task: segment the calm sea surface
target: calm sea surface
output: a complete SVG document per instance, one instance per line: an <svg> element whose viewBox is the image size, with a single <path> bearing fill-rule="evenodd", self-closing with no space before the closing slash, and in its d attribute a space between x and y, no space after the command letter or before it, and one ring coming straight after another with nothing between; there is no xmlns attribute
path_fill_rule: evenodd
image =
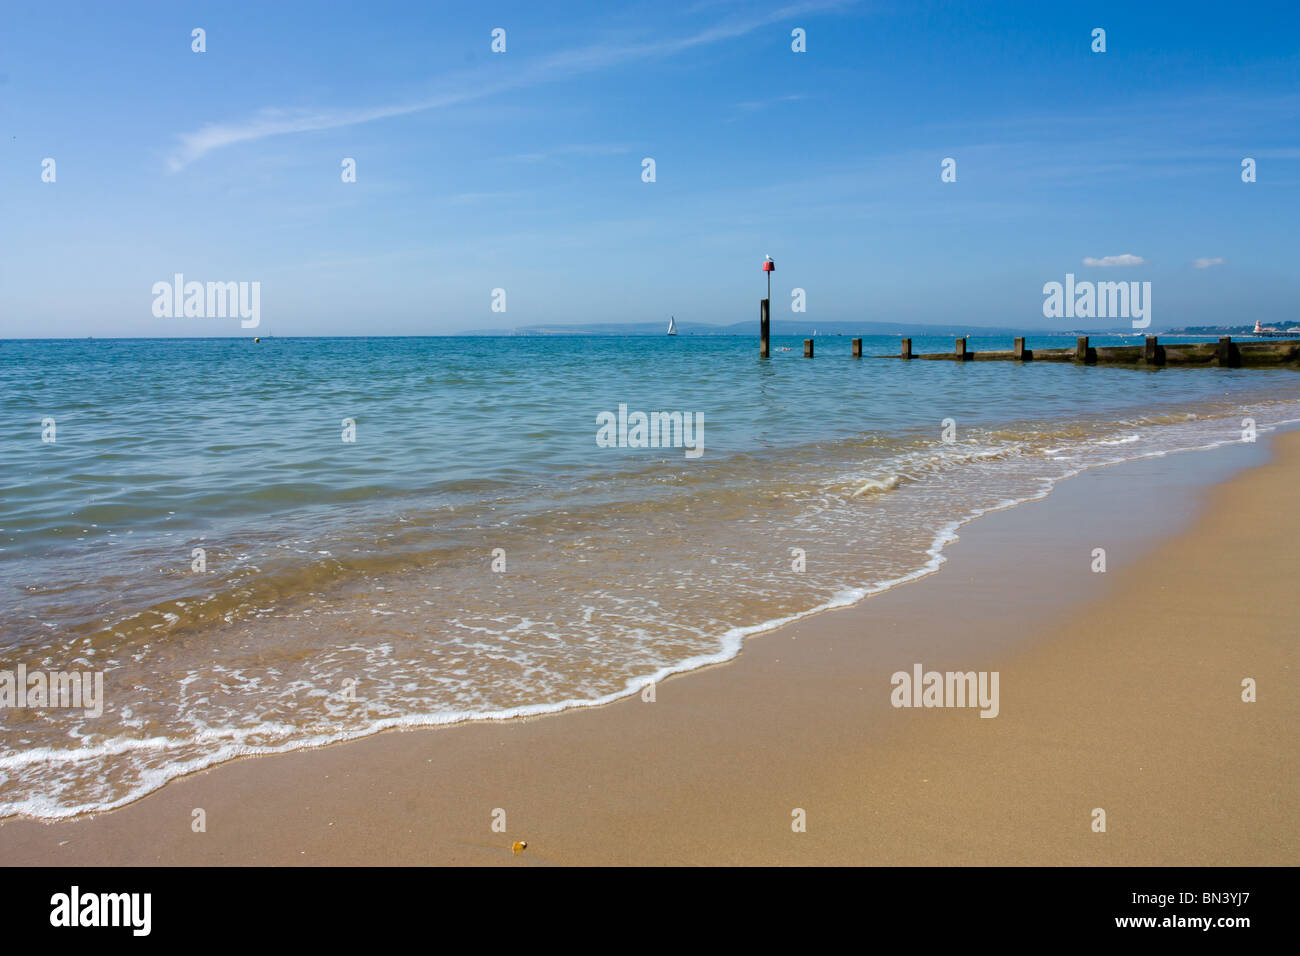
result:
<svg viewBox="0 0 1300 956"><path fill-rule="evenodd" d="M181 774L241 755L303 748L395 727L535 713L604 701L639 690L646 681L735 655L743 637L804 613L845 603L936 569L957 526L980 513L1045 495L1055 482L1089 466L1240 441L1245 416L1266 427L1300 419L1300 374L1287 370L1077 368L1072 365L850 360L848 337L820 336L811 362L793 337L762 363L753 338L628 337L0 341L0 671L96 671L105 679L102 716L65 708L0 709L0 813L57 817L123 804ZM680 448L600 447L598 416L677 411L702 422L702 455ZM866 337L867 355L897 353L897 337ZM951 351L953 340L916 338L914 351ZM1008 348L1008 341L971 338L971 348ZM1029 347L1073 345L1044 335Z"/></svg>

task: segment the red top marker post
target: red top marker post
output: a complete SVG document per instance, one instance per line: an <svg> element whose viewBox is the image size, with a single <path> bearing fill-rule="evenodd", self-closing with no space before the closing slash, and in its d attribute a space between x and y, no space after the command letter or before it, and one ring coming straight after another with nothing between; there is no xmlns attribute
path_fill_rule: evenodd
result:
<svg viewBox="0 0 1300 956"><path fill-rule="evenodd" d="M774 262L770 256L766 256L761 269L767 274L768 296L760 303L760 358L765 359L769 357L770 332L770 284L771 274L775 268Z"/></svg>

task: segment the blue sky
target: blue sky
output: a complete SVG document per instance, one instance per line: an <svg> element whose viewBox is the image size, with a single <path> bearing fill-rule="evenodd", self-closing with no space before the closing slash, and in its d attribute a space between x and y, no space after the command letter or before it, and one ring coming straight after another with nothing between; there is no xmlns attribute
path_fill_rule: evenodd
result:
<svg viewBox="0 0 1300 956"><path fill-rule="evenodd" d="M774 315L790 317L790 289L806 289L807 318L1057 328L1091 323L1043 318L1043 283L1065 278L1151 281L1154 325L1300 321L1296 260L1300 180L1300 15L1295 5L791 2L703 0L695 3L238 3L8 4L0 20L0 337L72 336L429 334L550 323L667 320L724 324L756 317L763 254L775 257ZM261 282L261 327L251 332L232 319L154 317L152 286L180 271L188 280ZM1141 266L1088 267L1084 258L1141 256ZM357 183L341 182L342 158L356 158ZM1256 159L1258 182L1241 182L1242 158ZM939 181L944 157L957 160L957 182ZM506 314L490 311L492 289L506 289ZM491 30L506 29L506 53L491 53ZM192 28L206 29L206 53L191 52ZM1106 29L1106 53L1091 52L1093 28ZM792 29L806 30L807 52L792 52ZM56 160L56 182L41 182L43 158ZM642 182L642 158L656 160L656 182Z"/></svg>

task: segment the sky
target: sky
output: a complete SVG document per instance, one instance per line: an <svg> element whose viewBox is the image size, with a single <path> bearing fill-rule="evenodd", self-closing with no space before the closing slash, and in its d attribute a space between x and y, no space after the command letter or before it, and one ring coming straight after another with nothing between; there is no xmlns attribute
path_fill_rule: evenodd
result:
<svg viewBox="0 0 1300 956"><path fill-rule="evenodd" d="M993 325L1035 329L1116 328L1126 321L1044 317L1045 282L1150 281L1152 326L1300 322L1297 240L1300 184L1300 5L1180 3L685 2L631 3L10 3L0 10L0 338L231 335L419 335L549 324L658 321L727 324L757 318L764 254L774 257L773 316L790 318L800 288L808 320ZM188 281L260 283L259 326L247 330L236 317L155 316L155 285L180 273ZM1242 159L1255 160L1255 182L1242 182ZM1093 52L1095 29L1105 29L1105 52ZM342 181L346 158L355 160L355 182ZM495 29L504 30L505 52L491 50ZM955 161L955 182L940 178L947 158ZM204 30L205 52L193 51L195 28Z"/></svg>

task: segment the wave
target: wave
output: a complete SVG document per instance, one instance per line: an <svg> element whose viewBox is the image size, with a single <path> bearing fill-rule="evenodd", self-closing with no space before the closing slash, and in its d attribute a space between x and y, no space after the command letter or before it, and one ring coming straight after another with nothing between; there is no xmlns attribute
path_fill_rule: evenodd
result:
<svg viewBox="0 0 1300 956"><path fill-rule="evenodd" d="M1047 496L1060 481L1099 466L1241 442L1236 407L1143 421L1044 423L966 429L964 440L947 444L924 435L873 435L813 444L796 452L741 452L712 464L707 481L698 473L630 469L615 480L578 482L540 497L521 495L428 510L402 509L331 529L327 540L298 539L268 530L211 555L232 565L202 587L75 629L56 642L38 621L23 647L56 665L104 666L135 694L104 728L38 715L11 716L0 758L0 815L63 818L120 807L176 778L239 757L316 747L396 729L531 716L605 704L640 692L650 683L736 657L746 638L844 606L939 571L961 527L983 515ZM794 577L778 557L796 541L835 573ZM329 689L351 674L372 697L350 710ZM512 577L491 570L493 543L509 556ZM1259 426L1260 433L1300 422L1286 415ZM628 541L644 542L657 556L652 565ZM51 600L67 601L70 593L51 581ZM953 517L955 499L969 504Z"/></svg>

